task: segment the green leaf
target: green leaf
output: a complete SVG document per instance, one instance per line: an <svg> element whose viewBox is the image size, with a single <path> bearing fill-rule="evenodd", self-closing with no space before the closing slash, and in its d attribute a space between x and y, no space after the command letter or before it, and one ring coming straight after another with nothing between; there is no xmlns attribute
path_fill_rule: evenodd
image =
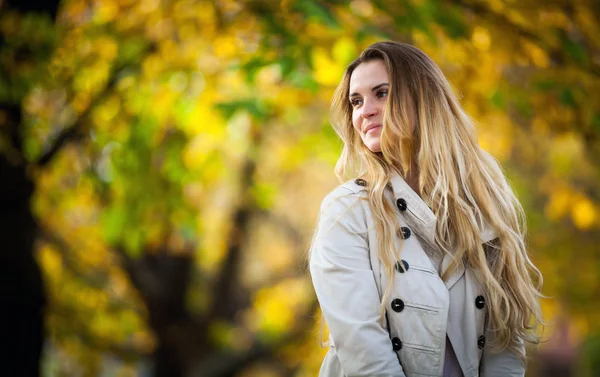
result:
<svg viewBox="0 0 600 377"><path fill-rule="evenodd" d="M589 57L587 54L586 50L582 45L571 39L565 34L561 34L562 46L569 56L576 62L581 64L585 64L589 63Z"/></svg>
<svg viewBox="0 0 600 377"><path fill-rule="evenodd" d="M577 104L572 91L568 88L564 88L560 93L560 97L561 103L567 106L574 107L576 107Z"/></svg>
<svg viewBox="0 0 600 377"><path fill-rule="evenodd" d="M128 255L133 258L136 258L140 256L144 239L140 230L135 228L131 228L127 230L129 231L123 233L123 238L125 249Z"/></svg>
<svg viewBox="0 0 600 377"><path fill-rule="evenodd" d="M436 6L434 13L434 18L444 29L450 37L454 39L465 38L470 34L469 29L462 18L462 14L454 7L451 8L447 6Z"/></svg>
<svg viewBox="0 0 600 377"><path fill-rule="evenodd" d="M490 102L496 107L501 109L505 108L506 104L506 101L504 96L500 89L501 88L497 88L492 94L490 98Z"/></svg>
<svg viewBox="0 0 600 377"><path fill-rule="evenodd" d="M246 75L246 80L249 84L253 84L255 80L256 75L260 70L262 68L272 63L268 60L264 59L260 57L253 57L245 63L240 66L240 68Z"/></svg>
<svg viewBox="0 0 600 377"><path fill-rule="evenodd" d="M258 207L265 210L270 208L273 203L277 193L277 189L274 185L265 183L260 183L255 185L252 189L252 193L254 197L256 203Z"/></svg>
<svg viewBox="0 0 600 377"><path fill-rule="evenodd" d="M558 87L558 83L552 80L548 79L543 79L537 81L533 83L534 88L541 91L549 91L554 89Z"/></svg>
<svg viewBox="0 0 600 377"><path fill-rule="evenodd" d="M137 65L142 55L147 48L148 43L145 39L138 37L131 37L123 40L120 44L119 48L119 52L117 56L117 61L119 65L129 64L133 64Z"/></svg>
<svg viewBox="0 0 600 377"><path fill-rule="evenodd" d="M216 104L215 107L217 110L221 111L226 119L229 119L239 111L244 111L248 112L251 116L257 120L262 121L266 120L270 115L271 111L267 105L262 101L254 99L244 99L228 102L224 102Z"/></svg>
<svg viewBox="0 0 600 377"><path fill-rule="evenodd" d="M126 221L126 209L117 203L115 204L111 206L104 210L101 216L100 221L101 221L104 239L110 244L117 242L121 238Z"/></svg>
<svg viewBox="0 0 600 377"><path fill-rule="evenodd" d="M177 183L181 183L188 173L188 171L183 162L181 152L185 147L187 140L181 133L178 133L170 136L163 144L162 148L165 148L165 158L161 167L162 175L172 182Z"/></svg>
<svg viewBox="0 0 600 377"><path fill-rule="evenodd" d="M324 24L329 27L335 29L339 28L340 25L337 19L334 15L329 8L315 1L311 0L298 0L293 4L292 9L299 11L305 15L307 19L312 19Z"/></svg>
<svg viewBox="0 0 600 377"><path fill-rule="evenodd" d="M595 113L592 117L592 118L591 122L594 128L600 133L600 113Z"/></svg>
<svg viewBox="0 0 600 377"><path fill-rule="evenodd" d="M291 57L286 55L280 58L277 63L279 64L281 70L282 78L284 79L288 79L292 74L295 70L297 65L296 60Z"/></svg>

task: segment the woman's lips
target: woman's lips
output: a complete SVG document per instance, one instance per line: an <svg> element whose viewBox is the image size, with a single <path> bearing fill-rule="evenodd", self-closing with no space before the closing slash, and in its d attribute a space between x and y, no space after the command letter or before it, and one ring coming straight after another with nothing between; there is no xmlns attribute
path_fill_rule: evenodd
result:
<svg viewBox="0 0 600 377"><path fill-rule="evenodd" d="M382 127L378 125L378 126L373 127L367 130L366 133L367 134L369 134L380 129Z"/></svg>

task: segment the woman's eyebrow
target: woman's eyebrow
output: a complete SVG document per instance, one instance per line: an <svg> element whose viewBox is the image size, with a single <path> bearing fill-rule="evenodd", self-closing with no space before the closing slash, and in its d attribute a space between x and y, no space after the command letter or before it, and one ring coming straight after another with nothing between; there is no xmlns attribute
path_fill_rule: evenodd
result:
<svg viewBox="0 0 600 377"><path fill-rule="evenodd" d="M371 91L375 91L385 86L389 86L389 83L382 83L375 86L371 89ZM356 92L353 93L348 96L351 97L360 96L360 94Z"/></svg>

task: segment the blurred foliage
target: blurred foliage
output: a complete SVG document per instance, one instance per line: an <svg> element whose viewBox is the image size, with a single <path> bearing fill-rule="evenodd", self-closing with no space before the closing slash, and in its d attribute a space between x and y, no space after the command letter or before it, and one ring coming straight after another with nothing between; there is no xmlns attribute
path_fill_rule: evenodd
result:
<svg viewBox="0 0 600 377"><path fill-rule="evenodd" d="M600 176L600 4L591 0L562 1L370 0L197 1L185 0L64 0L55 25L40 15L4 11L0 16L3 34L12 36L1 49L0 59L9 72L0 77L0 98L20 102L25 116L20 130L37 189L32 206L43 230L37 245L51 303L47 317L50 339L45 366L48 376L133 375L163 344L181 351L187 370L239 362L238 376L315 376L325 351L317 346L319 323L312 289L303 265L321 197L335 185L332 169L341 147L327 120L328 103L345 67L367 45L386 38L413 43L429 54L441 67L458 92L466 110L477 122L481 145L502 162L529 215L529 249L545 277L543 308L550 322L560 311L567 311L573 336L583 343L588 333L600 331L595 315L600 309ZM595 375L600 358L594 337L581 355L579 375ZM8 133L0 131L0 152L14 157ZM15 53L26 47L36 57L21 65ZM243 363L239 355L258 355Z"/></svg>

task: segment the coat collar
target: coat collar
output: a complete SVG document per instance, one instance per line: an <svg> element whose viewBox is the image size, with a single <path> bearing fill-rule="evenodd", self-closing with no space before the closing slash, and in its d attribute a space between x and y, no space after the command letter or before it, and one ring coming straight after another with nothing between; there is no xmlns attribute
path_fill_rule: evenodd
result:
<svg viewBox="0 0 600 377"><path fill-rule="evenodd" d="M412 228L417 232L419 236L427 242L431 247L435 247L434 239L436 226L436 218L433 212L422 199L397 172L393 172L389 181L392 189L395 202L401 199L406 200L406 211L400 212L404 215L403 218L408 224Z"/></svg>
<svg viewBox="0 0 600 377"><path fill-rule="evenodd" d="M427 243L431 249L439 250L435 242L436 218L433 212L423 200L408 184L397 172L393 172L390 178L390 182L395 202L403 198L406 202L406 211L401 212L404 221L417 233L419 237ZM464 274L465 270L464 263L459 263L455 270L444 283L449 290ZM497 237L496 233L492 228L485 224L480 234L482 243L488 242ZM453 256L445 254L441 261L440 272L444 271L449 267L453 260ZM432 260L432 264L436 266L439 260Z"/></svg>
<svg viewBox="0 0 600 377"><path fill-rule="evenodd" d="M406 200L406 210L399 212L403 215L403 219L430 247L435 247L435 243L434 239L435 233L436 219L434 213L418 194L412 189L400 174L393 172L390 178L390 183L396 204L401 199Z"/></svg>

